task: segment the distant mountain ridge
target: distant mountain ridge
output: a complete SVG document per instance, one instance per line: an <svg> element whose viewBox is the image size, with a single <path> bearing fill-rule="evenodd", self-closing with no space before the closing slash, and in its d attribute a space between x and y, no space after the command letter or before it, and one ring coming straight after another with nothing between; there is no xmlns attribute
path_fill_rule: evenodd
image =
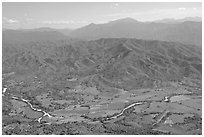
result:
<svg viewBox="0 0 204 137"><path fill-rule="evenodd" d="M186 21L179 23L170 24L166 23L146 22L140 22L136 20L129 18L125 18L123 19L117 20L102 24L90 24L84 27L75 30L70 33L69 36L86 40L94 40L102 38L136 38L143 39L169 41L173 41L180 42L186 44L191 44L199 46L203 45L202 44L202 22Z"/></svg>
<svg viewBox="0 0 204 137"><path fill-rule="evenodd" d="M190 17L182 19L177 20L173 19L167 19L159 20L152 22L141 22L129 17L125 18L108 22L103 24L96 24L92 23L83 27L74 30L68 29L64 29L42 28L31 29L15 30L11 30L3 29L3 38L7 37L8 39L17 40L21 39L28 40L36 39L34 38L36 37L41 40L46 39L52 40L59 39L65 39L72 38L86 40L94 40L102 38L132 38L152 40L172 41L179 42L186 44L190 44L200 46L202 46L202 19L198 17Z"/></svg>
<svg viewBox="0 0 204 137"><path fill-rule="evenodd" d="M154 21L152 22L161 23L181 23L187 21L200 22L202 22L202 18L200 17L187 17L182 19L178 19L168 18Z"/></svg>
<svg viewBox="0 0 204 137"><path fill-rule="evenodd" d="M2 33L2 37L3 41L15 42L26 43L40 41L49 41L64 40L68 40L73 39L67 35L65 34L68 33L68 30L64 29L65 30L60 30L49 28L37 28L35 29L26 29L18 30L4 29Z"/></svg>

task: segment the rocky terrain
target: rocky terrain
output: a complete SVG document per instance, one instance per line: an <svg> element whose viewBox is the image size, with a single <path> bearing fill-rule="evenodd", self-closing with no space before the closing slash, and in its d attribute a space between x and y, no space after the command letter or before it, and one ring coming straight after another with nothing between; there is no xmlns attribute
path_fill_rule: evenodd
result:
<svg viewBox="0 0 204 137"><path fill-rule="evenodd" d="M154 40L146 40L130 38L104 38L96 40L86 41L81 41L74 39L37 39L27 41L17 40L13 41L3 36L2 55L2 115L2 132L7 135L14 134L28 135L69 134L132 134L141 134L145 135L154 134L202 134L202 51L200 47L194 45Z"/></svg>

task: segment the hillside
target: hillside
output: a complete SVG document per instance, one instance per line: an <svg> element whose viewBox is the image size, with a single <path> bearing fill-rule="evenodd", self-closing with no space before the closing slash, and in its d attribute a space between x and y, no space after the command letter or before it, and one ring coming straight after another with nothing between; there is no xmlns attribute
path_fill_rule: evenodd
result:
<svg viewBox="0 0 204 137"><path fill-rule="evenodd" d="M2 112L3 134L75 134L179 134L201 134L202 124L202 60L202 51L200 47L173 42L150 40L119 38L109 38L90 41L56 40L29 42L13 42L3 40L2 47L2 104Z"/></svg>
<svg viewBox="0 0 204 137"><path fill-rule="evenodd" d="M135 38L139 39L156 40L171 41L175 41L180 42L186 44L191 44L201 46L202 40L202 24L201 22L187 21L184 20L183 22L171 24L166 23L148 22L140 22L136 20L129 18L126 18L114 21L113 21L103 24L93 24L93 23L81 28L75 30L70 33L69 36L72 37L88 40L94 40L102 38Z"/></svg>
<svg viewBox="0 0 204 137"><path fill-rule="evenodd" d="M47 41L51 40L52 41L59 40L63 40L70 39L69 37L61 33L54 29L48 28L39 28L37 29L31 29L25 30L27 29L21 30L17 30L5 29L2 33L2 37L3 41L19 42L24 43L28 42Z"/></svg>
<svg viewBox="0 0 204 137"><path fill-rule="evenodd" d="M26 73L26 71L38 74L42 71L46 73L42 74L41 76L45 75L49 70L54 74L61 73L65 76L71 74L78 75L78 77L90 77L94 76L94 80L99 81L103 81L104 84L116 85L125 88L133 88L138 87L151 86L154 80L162 80L166 81L173 80L180 80L184 77L190 77L199 78L202 73L202 69L201 52L200 48L173 42L168 42L132 39L102 39L94 41L85 42L70 42L66 41L33 43L18 46L18 44L14 45L3 41L3 72L18 71L22 73ZM92 83L94 81L88 81Z"/></svg>

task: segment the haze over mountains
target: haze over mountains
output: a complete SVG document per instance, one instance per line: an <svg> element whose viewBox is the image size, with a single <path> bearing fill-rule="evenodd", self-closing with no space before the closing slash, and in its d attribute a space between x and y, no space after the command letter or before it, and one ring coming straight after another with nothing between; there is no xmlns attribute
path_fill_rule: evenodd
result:
<svg viewBox="0 0 204 137"><path fill-rule="evenodd" d="M55 40L68 39L68 37L61 33L57 31L51 29L44 31L39 31L38 29L34 29L32 30L7 30L3 31L2 38L3 36L3 40L13 42L27 42L36 41L40 41Z"/></svg>
<svg viewBox="0 0 204 137"><path fill-rule="evenodd" d="M154 22L161 23L179 23L187 21L201 22L202 22L202 18L200 17L185 17L187 18L178 19L168 18L154 21Z"/></svg>
<svg viewBox="0 0 204 137"><path fill-rule="evenodd" d="M137 134L149 134L153 135L160 134L170 135L179 134L202 134L202 49L201 45L202 41L202 23L197 19L193 18L189 18L181 20L162 20L154 22L141 22L131 18L125 18L102 24L96 24L92 23L86 26L74 30L66 29L56 29L47 27L43 28L11 30L12 29L3 29L2 36L2 126L3 134L30 134L43 135L66 134L70 135L81 134ZM185 101L181 97L186 97Z"/></svg>
<svg viewBox="0 0 204 137"><path fill-rule="evenodd" d="M131 38L155 40L170 41L180 42L186 44L191 44L199 46L203 45L202 44L202 22L201 18L197 17L187 17L189 18L179 19L180 20L170 19L158 20L154 22L141 22L131 18L125 18L117 20L102 24L96 24L92 23L88 25L74 30L66 29L39 28L35 29L19 30L5 30L4 28L3 35L3 39L14 40L18 40L20 41L24 39L24 41L35 41L39 39L40 41L44 39L45 40L61 39L72 38L86 40L94 40L102 38Z"/></svg>
<svg viewBox="0 0 204 137"><path fill-rule="evenodd" d="M182 72L185 75L195 74L201 73L201 52L199 52L202 41L202 22L197 18L188 18L177 20L171 20L171 24L167 21L141 22L131 18L125 18L102 24L94 24L92 23L86 26L74 30L66 29L40 28L32 29L11 30L3 29L3 63L5 63L3 71L14 70L20 66L24 66L23 69L30 65L32 67L28 69L38 68L44 64L49 64L48 66L55 70L59 69L59 67L64 71L68 66L68 70L77 73L91 74L93 72L98 71L97 68L105 69L104 72L110 69L110 74L120 68L117 63L116 68L106 62L106 61L111 60L114 62L118 60L120 62L121 59L112 59L122 57L127 58L126 53L129 57L130 52L139 54L140 52L143 54L140 58L144 55L154 60L157 65L166 66L165 64L171 60L170 65L175 64L172 70L167 69L149 68L152 64L148 59L141 60L135 56L129 60L134 60L139 63L137 67L145 65L147 68L140 68L140 73L145 69L147 69L144 75L159 75L160 78L167 74L166 77L175 78L180 77ZM188 52L177 56L179 56L179 60L175 59L176 60L170 58L184 51L186 45ZM156 53L147 52L149 48ZM190 55L190 50L194 51L196 52ZM192 70L189 70L190 63L192 66ZM15 64L18 66L11 66L8 64ZM155 73L163 71L161 75ZM160 46L165 49L160 51ZM96 66L98 63L103 65ZM190 60L189 64L185 62ZM158 22L166 22L164 23L156 23ZM176 46L176 50L172 47ZM19 61L15 59L19 57ZM183 69L182 65L186 66ZM170 41L167 43L163 41ZM93 66L94 66L90 68L87 66ZM197 46L192 46L191 44L195 45ZM108 52L108 51L110 51L110 56ZM31 64L27 62L32 62ZM130 70L131 72L135 70Z"/></svg>
<svg viewBox="0 0 204 137"><path fill-rule="evenodd" d="M140 22L136 20L129 18L124 18L126 19L122 19L103 24L91 24L82 28L80 28L70 33L70 36L78 38L86 39L91 40L102 38L123 38L121 37L130 38L150 39L153 40L173 41L182 42L180 43L190 44L201 45L201 40L202 26L201 22L197 22L187 21L179 23L173 24L160 23L150 22Z"/></svg>

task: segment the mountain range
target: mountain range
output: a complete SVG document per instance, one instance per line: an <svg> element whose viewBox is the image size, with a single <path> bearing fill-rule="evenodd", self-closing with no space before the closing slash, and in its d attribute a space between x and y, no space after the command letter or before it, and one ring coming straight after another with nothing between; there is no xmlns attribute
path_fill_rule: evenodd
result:
<svg viewBox="0 0 204 137"><path fill-rule="evenodd" d="M34 42L20 45L7 43L6 41L3 41L3 73L15 72L15 74L28 75L35 75L51 85L57 85L61 88L68 85L63 84L66 78L70 76L84 78L83 81L92 85L96 85L100 88L105 87L119 86L120 88L129 89L144 87L151 87L154 80L170 81L171 80L180 80L186 77L197 79L201 79L202 69L202 58L201 48L196 46L192 46L174 42L165 42L153 40L130 39L124 38L110 38L108 39L102 39L91 41L65 42L61 41L51 42Z"/></svg>
<svg viewBox="0 0 204 137"><path fill-rule="evenodd" d="M153 22L141 22L131 18L125 18L117 20L102 24L96 24L92 23L83 27L74 30L66 29L39 28L35 29L19 30L3 30L3 39L14 40L23 41L21 40L28 41L45 40L66 39L71 38L75 39L88 40L96 40L102 38L133 38L151 40L171 41L180 42L184 44L190 44L200 46L202 45L202 25L201 18L197 17L190 17L186 18L177 20L173 19L168 19L160 20Z"/></svg>
<svg viewBox="0 0 204 137"><path fill-rule="evenodd" d="M2 37L2 128L3 134L33 134L38 135L49 134L66 134L70 135L81 134L137 134L161 134L165 135L184 134L202 134L202 65L202 26L201 22L184 20L173 23L162 21L164 23L154 22L141 22L131 18L126 18L102 24L91 24L75 30L65 29L42 28L13 30L3 28Z"/></svg>
<svg viewBox="0 0 204 137"><path fill-rule="evenodd" d="M101 38L134 38L145 39L154 40L171 41L175 41L180 42L186 44L194 44L200 46L201 46L202 40L201 42L202 36L202 23L200 22L186 21L180 23L172 24L163 23L147 22L140 22L136 20L129 18L124 18L126 19L122 19L114 21L113 21L103 24L90 24L84 27L83 27L71 32L69 36L77 38L79 38L87 40L95 40Z"/></svg>
<svg viewBox="0 0 204 137"><path fill-rule="evenodd" d="M171 23L176 24L174 23L179 23L187 21L200 22L202 22L202 18L200 17L188 17L180 19L169 18L158 20L157 20L153 22L160 23L169 23L170 24Z"/></svg>

